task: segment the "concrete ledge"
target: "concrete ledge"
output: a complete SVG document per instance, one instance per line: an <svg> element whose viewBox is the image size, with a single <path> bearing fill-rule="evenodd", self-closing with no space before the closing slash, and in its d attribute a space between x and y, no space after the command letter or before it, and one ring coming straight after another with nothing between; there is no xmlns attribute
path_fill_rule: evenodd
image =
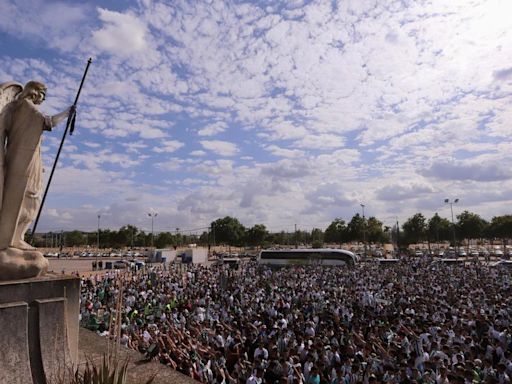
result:
<svg viewBox="0 0 512 384"><path fill-rule="evenodd" d="M80 281L77 277L49 274L42 277L11 281L0 281L0 330L0 344L2 351L0 355L0 384L23 383L45 383L45 377L51 378L66 370L66 365L76 364L78 360L78 326ZM10 364L19 360L19 364ZM28 353L28 363L26 358Z"/></svg>
<svg viewBox="0 0 512 384"><path fill-rule="evenodd" d="M31 384L32 380L28 342L28 304L25 302L15 302L7 304L0 304L0 384Z"/></svg>
<svg viewBox="0 0 512 384"><path fill-rule="evenodd" d="M43 369L46 374L46 378L51 382L58 382L59 375L72 365L70 359L69 344L67 336L67 322L65 310L66 306L66 298L54 298L56 299L36 300L39 316L39 342Z"/></svg>
<svg viewBox="0 0 512 384"><path fill-rule="evenodd" d="M177 384L197 384L198 382L185 375L157 362L142 362L143 356L137 352L120 346L118 357L121 362L128 358L129 364L127 384L143 384L154 374L158 375L154 379L153 384L166 384L170 383ZM101 363L102 357L107 351L107 338L100 336L93 332L80 327L79 336L79 359L81 364L86 362L88 358Z"/></svg>

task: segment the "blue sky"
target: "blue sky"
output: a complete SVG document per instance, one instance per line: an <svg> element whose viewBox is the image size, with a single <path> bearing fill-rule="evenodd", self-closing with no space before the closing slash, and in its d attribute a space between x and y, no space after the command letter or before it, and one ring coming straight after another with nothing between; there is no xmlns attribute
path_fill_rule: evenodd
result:
<svg viewBox="0 0 512 384"><path fill-rule="evenodd" d="M49 86L44 111L53 114L71 104L88 57L94 58L79 106L76 135L68 137L40 225L41 230L72 229L93 230L101 213L101 226L114 228L130 223L146 229L150 228L149 210L159 212L154 224L157 231L206 227L212 220L227 215L238 217L247 227L262 222L271 230L325 228L334 217L350 218L364 202L367 215L375 215L389 224L420 211L429 216L436 212L449 218L449 206L443 205L444 198L460 198L454 212L467 209L487 217L508 213L512 197L511 125L512 117L512 4L511 0L349 1L287 1L283 2L207 1L101 1L3 0L0 4L0 82L40 80ZM49 171L60 140L63 126L44 136L44 162Z"/></svg>

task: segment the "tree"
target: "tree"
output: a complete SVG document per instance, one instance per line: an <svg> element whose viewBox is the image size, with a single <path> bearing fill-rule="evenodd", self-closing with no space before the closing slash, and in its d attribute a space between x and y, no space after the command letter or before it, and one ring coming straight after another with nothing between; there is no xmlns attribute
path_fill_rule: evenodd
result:
<svg viewBox="0 0 512 384"><path fill-rule="evenodd" d="M350 241L362 241L363 239L364 224L363 219L359 214L360 213L355 213L357 214L353 216L351 220L347 225L347 240Z"/></svg>
<svg viewBox="0 0 512 384"><path fill-rule="evenodd" d="M131 243L132 232L128 226L123 226L117 231L112 231L110 234L110 245L115 248L122 248L126 246Z"/></svg>
<svg viewBox="0 0 512 384"><path fill-rule="evenodd" d="M426 230L427 226L425 217L421 213L417 213L407 220L402 226L403 230L403 241L407 244L411 244L418 243L424 240L426 236Z"/></svg>
<svg viewBox="0 0 512 384"><path fill-rule="evenodd" d="M82 232L77 230L73 230L75 231L67 232L66 235L66 241L67 245L72 247L84 245L85 243L85 238Z"/></svg>
<svg viewBox="0 0 512 384"><path fill-rule="evenodd" d="M506 239L511 238L512 236L512 215L504 215L502 216L497 216L492 218L491 222L488 227L487 234L488 238L498 238L502 240L504 247L506 244Z"/></svg>
<svg viewBox="0 0 512 384"><path fill-rule="evenodd" d="M147 234L142 230L135 234L135 246L140 247L145 247L150 245L151 243L151 233Z"/></svg>
<svg viewBox="0 0 512 384"><path fill-rule="evenodd" d="M477 214L469 212L467 210L456 216L458 220L457 226L459 230L460 235L462 239L468 239L468 248L469 246L469 239L479 239L483 237L484 230L488 223Z"/></svg>
<svg viewBox="0 0 512 384"><path fill-rule="evenodd" d="M451 224L449 220L445 218L441 218L436 212L435 215L428 220L427 229L427 235L429 242L435 242L437 243L441 241L448 240L452 238Z"/></svg>
<svg viewBox="0 0 512 384"><path fill-rule="evenodd" d="M305 230L298 230L293 233L293 243L297 246L300 244L304 244L311 243L311 234Z"/></svg>
<svg viewBox="0 0 512 384"><path fill-rule="evenodd" d="M112 236L113 234L111 230L109 229L103 229L99 230L99 247L102 248L112 248L113 246Z"/></svg>
<svg viewBox="0 0 512 384"><path fill-rule="evenodd" d="M283 231L275 233L273 233L269 234L268 239L270 243L275 244L281 245L288 244L289 242L289 234Z"/></svg>
<svg viewBox="0 0 512 384"><path fill-rule="evenodd" d="M251 228L246 231L246 240L249 245L257 246L261 246L267 237L268 236L268 232L264 224L256 224Z"/></svg>
<svg viewBox="0 0 512 384"><path fill-rule="evenodd" d="M340 218L336 218L327 228L325 231L324 238L325 242L330 243L336 243L340 244L347 241L347 227L344 220Z"/></svg>
<svg viewBox="0 0 512 384"><path fill-rule="evenodd" d="M215 238L217 243L223 243L228 245L232 245L236 246L241 245L244 239L245 227L240 223L238 219L227 216L211 223L212 228L215 232Z"/></svg>
<svg viewBox="0 0 512 384"><path fill-rule="evenodd" d="M171 233L167 232L161 232L156 236L154 240L154 244L156 248L165 248L167 247L175 244L175 239L173 235Z"/></svg>
<svg viewBox="0 0 512 384"><path fill-rule="evenodd" d="M203 232L198 239L198 243L202 245L210 245L212 236L211 236L210 232L204 231Z"/></svg>
<svg viewBox="0 0 512 384"><path fill-rule="evenodd" d="M311 233L311 243L313 248L319 248L323 247L324 239L324 234L322 230L318 228L314 228Z"/></svg>
<svg viewBox="0 0 512 384"><path fill-rule="evenodd" d="M374 243L381 242L379 243L385 242L386 237L384 233L383 227L383 223L374 217L367 218L366 229L366 240L370 242Z"/></svg>
<svg viewBox="0 0 512 384"><path fill-rule="evenodd" d="M388 243L391 241L392 237L392 232L391 234L392 227L391 227L387 225L383 227L383 230L384 238L382 242L384 243Z"/></svg>
<svg viewBox="0 0 512 384"><path fill-rule="evenodd" d="M140 229L132 225L125 225L120 228L118 232L114 235L115 243L120 247L130 246L135 245L135 239Z"/></svg>

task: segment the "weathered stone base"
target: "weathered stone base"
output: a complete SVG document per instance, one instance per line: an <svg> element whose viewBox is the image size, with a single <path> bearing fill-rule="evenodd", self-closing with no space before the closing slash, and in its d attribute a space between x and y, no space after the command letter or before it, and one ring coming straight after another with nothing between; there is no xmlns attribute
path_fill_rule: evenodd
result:
<svg viewBox="0 0 512 384"><path fill-rule="evenodd" d="M45 377L57 383L56 378L70 366L78 362L78 327L80 280L75 277L49 274L43 277L23 280L0 282L0 384L41 384L46 382Z"/></svg>
<svg viewBox="0 0 512 384"><path fill-rule="evenodd" d="M23 250L15 248L0 249L0 281L14 280L38 277L42 275L47 271L49 264L48 260L44 257L42 253L36 250Z"/></svg>

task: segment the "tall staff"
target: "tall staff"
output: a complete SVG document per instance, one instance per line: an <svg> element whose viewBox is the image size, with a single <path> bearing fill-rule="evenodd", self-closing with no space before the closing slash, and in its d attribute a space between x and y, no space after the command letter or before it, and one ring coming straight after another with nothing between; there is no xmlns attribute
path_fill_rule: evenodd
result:
<svg viewBox="0 0 512 384"><path fill-rule="evenodd" d="M92 58L89 58L75 99L70 111L67 122L61 141L48 181L46 187L39 209L38 213L33 226L31 234L31 244L33 244L34 239L36 230L38 223L45 201L60 155L68 130L71 136L74 131L76 116L76 106L84 83L89 67L92 62Z"/></svg>

